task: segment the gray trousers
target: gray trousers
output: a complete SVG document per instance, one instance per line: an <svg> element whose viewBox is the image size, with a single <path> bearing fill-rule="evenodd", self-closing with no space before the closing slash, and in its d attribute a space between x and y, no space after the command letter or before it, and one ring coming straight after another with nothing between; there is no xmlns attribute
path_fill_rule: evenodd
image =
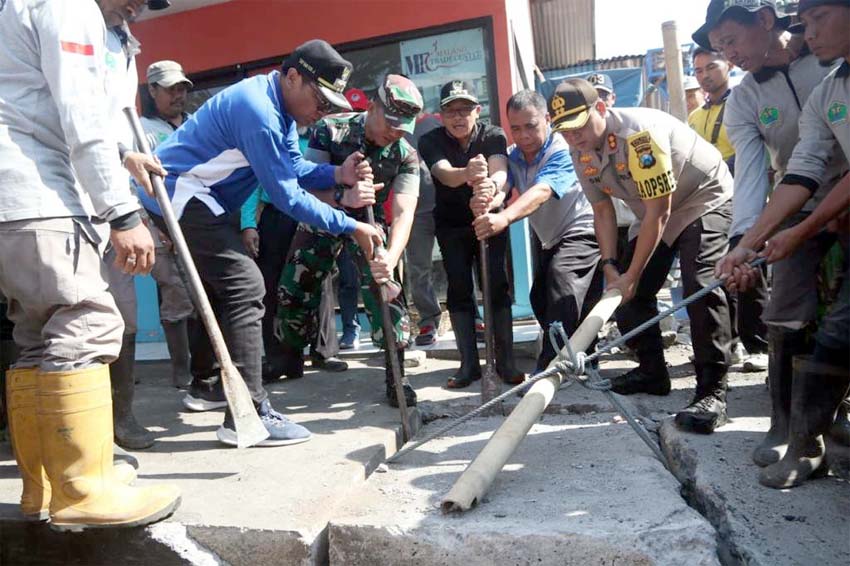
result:
<svg viewBox="0 0 850 566"><path fill-rule="evenodd" d="M433 286L433 264L432 257L435 240L435 223L433 213L415 215L406 251L407 284L406 288L410 291L412 301L420 316L419 327L430 325L437 326L441 315L441 308Z"/></svg>
<svg viewBox="0 0 850 566"><path fill-rule="evenodd" d="M91 236L92 231L81 229L81 223L88 223L87 219L54 218L0 223L0 291L8 300L8 317L15 325L13 338L21 351L15 367L39 367L45 372L71 371L95 365L112 363L120 353L124 325L115 302L108 291L105 275L106 267Z"/></svg>
<svg viewBox="0 0 850 566"><path fill-rule="evenodd" d="M164 322L178 322L191 316L195 310L188 291L181 277L175 256L165 246L157 246L156 250L155 263L152 270L151 275L157 283L160 299L160 319ZM160 241L160 231L151 225L150 230L155 243Z"/></svg>
<svg viewBox="0 0 850 566"><path fill-rule="evenodd" d="M124 334L129 336L137 333L137 319L138 315L134 276L125 273L114 265L116 253L110 244L104 256L107 272L107 280L110 293L113 297L124 322Z"/></svg>
<svg viewBox="0 0 850 566"><path fill-rule="evenodd" d="M773 265L772 286L770 298L765 313L765 320L768 325L775 325L793 329L800 329L816 321L818 316L818 274L824 257L837 240L835 234L822 232L804 242L796 252L787 258ZM782 226L789 227L797 224L807 217L809 213L797 213Z"/></svg>

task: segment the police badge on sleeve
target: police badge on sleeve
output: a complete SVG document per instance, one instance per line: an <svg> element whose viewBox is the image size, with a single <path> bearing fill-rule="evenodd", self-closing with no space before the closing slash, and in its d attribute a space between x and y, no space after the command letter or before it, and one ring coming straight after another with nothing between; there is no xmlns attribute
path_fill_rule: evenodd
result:
<svg viewBox="0 0 850 566"><path fill-rule="evenodd" d="M662 197L671 194L676 188L676 180L672 170L672 160L670 154L662 149L656 142L649 131L644 131L627 137L629 169L636 184L640 198L644 201Z"/></svg>

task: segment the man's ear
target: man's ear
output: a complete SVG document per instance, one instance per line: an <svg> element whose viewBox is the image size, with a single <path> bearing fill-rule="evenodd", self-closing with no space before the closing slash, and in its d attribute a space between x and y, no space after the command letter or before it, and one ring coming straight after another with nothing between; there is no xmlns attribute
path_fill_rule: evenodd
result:
<svg viewBox="0 0 850 566"><path fill-rule="evenodd" d="M605 117L607 114L607 107L605 103L605 102L600 99L596 102L595 107L598 112L599 112L602 117Z"/></svg>
<svg viewBox="0 0 850 566"><path fill-rule="evenodd" d="M289 84L293 86L296 85L301 77L298 71L294 67L290 67L286 73L286 79Z"/></svg>
<svg viewBox="0 0 850 566"><path fill-rule="evenodd" d="M155 98L155 92L156 92L154 84L148 84L148 91L151 97L151 98Z"/></svg>
<svg viewBox="0 0 850 566"><path fill-rule="evenodd" d="M768 31L772 31L776 28L777 20L775 13L769 7L764 7L758 11L756 15L757 21L759 26Z"/></svg>

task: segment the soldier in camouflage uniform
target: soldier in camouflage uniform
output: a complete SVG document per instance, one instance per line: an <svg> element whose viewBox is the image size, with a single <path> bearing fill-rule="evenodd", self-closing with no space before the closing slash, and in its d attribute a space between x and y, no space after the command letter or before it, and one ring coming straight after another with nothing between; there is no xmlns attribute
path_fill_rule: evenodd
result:
<svg viewBox="0 0 850 566"><path fill-rule="evenodd" d="M385 350L386 395L390 405L397 405L383 331L379 295L383 282L400 291L400 284L391 280L396 266L407 244L418 198L419 182L419 165L417 153L402 136L414 130L416 117L423 107L422 95L408 78L389 74L365 113L346 113L325 118L314 129L305 158L315 162L341 163L351 154L359 151L371 162L376 190L383 184L383 190L376 192L374 210L376 222L386 228L384 205L392 194L392 227L385 256L373 259L364 257L358 246L349 238L330 234L300 223L291 245L278 290L278 314L276 333L291 366L303 365L303 348L312 341L315 334L323 280L332 272L338 253L346 246L360 272L362 296L372 330L372 340ZM410 323L403 297L400 292L389 303L398 349L399 365L403 368L404 349L410 341ZM416 404L415 392L404 377L405 398L409 407ZM366 221L366 208L346 210L355 219ZM346 186L337 187L335 201L340 204Z"/></svg>

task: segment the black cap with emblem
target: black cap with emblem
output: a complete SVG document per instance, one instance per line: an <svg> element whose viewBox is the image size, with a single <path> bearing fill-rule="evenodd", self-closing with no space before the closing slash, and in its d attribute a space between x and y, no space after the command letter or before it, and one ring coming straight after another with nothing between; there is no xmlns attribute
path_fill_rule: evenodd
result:
<svg viewBox="0 0 850 566"><path fill-rule="evenodd" d="M461 80L454 80L443 85L440 94L440 107L444 106L455 100L465 100L478 105L479 101L476 95L474 87L470 82Z"/></svg>
<svg viewBox="0 0 850 566"><path fill-rule="evenodd" d="M315 39L306 42L298 47L284 62L283 69L294 68L301 74L316 82L323 96L334 106L351 111L351 107L344 94L353 67L351 63L345 59L326 41L319 39Z"/></svg>
<svg viewBox="0 0 850 566"><path fill-rule="evenodd" d="M160 10L168 8L171 4L169 0L148 0L147 5L149 9L153 11Z"/></svg>

